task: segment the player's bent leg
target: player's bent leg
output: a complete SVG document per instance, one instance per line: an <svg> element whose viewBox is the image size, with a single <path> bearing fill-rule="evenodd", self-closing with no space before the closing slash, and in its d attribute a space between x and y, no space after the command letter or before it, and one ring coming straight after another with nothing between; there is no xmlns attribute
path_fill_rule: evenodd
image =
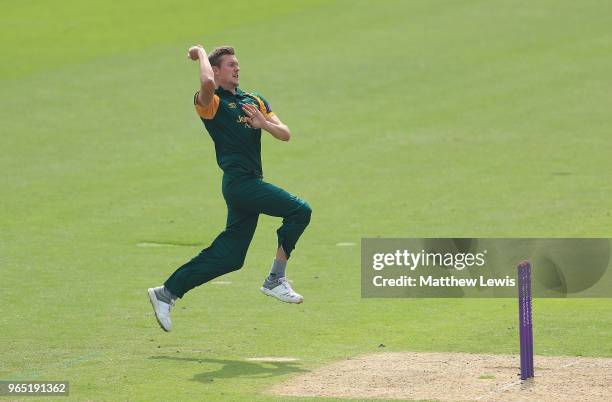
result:
<svg viewBox="0 0 612 402"><path fill-rule="evenodd" d="M272 184L265 182L257 177L242 182L228 190L226 198L231 198L235 205L246 211L274 216L283 218L283 225L277 230L278 238L278 247L282 246L287 256L290 256L298 240L311 221L312 210L309 204L305 201Z"/></svg>
<svg viewBox="0 0 612 402"><path fill-rule="evenodd" d="M286 258L275 258L270 274L261 287L261 291L265 294L276 298L284 302L293 303L299 303L303 302L303 297L292 289L284 274L284 268L291 253L294 249L298 240L310 222L312 210L308 203L278 187L258 179L252 179L241 183L240 187L233 188L228 193L230 197L235 197L237 203L243 208L273 216L283 217L283 225L277 230L278 238L278 248L282 249Z"/></svg>
<svg viewBox="0 0 612 402"><path fill-rule="evenodd" d="M301 236L310 222L312 213L312 209L308 203L300 199L296 199L297 206L288 212L284 217L282 226L277 230L278 246L282 247L288 259L290 257L291 253L294 249L298 240Z"/></svg>
<svg viewBox="0 0 612 402"><path fill-rule="evenodd" d="M193 259L176 270L161 287L148 289L149 298L154 310L155 316L161 328L169 332L172 327L170 312L177 298L181 298L184 294L193 288L224 274L239 269L243 266L247 252L257 224L258 215L228 208L227 227L213 242L209 247L203 250Z"/></svg>
<svg viewBox="0 0 612 402"><path fill-rule="evenodd" d="M282 226L277 231L279 253L284 254L285 258L284 260L275 259L269 276L264 281L261 290L264 294L274 297L283 302L299 304L303 302L303 296L294 291L284 274L284 268L298 240L310 222L312 211L308 203L296 197L292 196L293 207L289 211L284 217ZM280 273L275 273L277 265L284 266Z"/></svg>
<svg viewBox="0 0 612 402"><path fill-rule="evenodd" d="M217 277L239 269L242 267L258 221L258 215L237 210L233 208L228 208L227 228L214 241L209 247L203 250L193 259L176 270L164 284L173 294L180 298L190 290Z"/></svg>
<svg viewBox="0 0 612 402"><path fill-rule="evenodd" d="M237 208L254 213L262 213L283 218L283 224L278 230L278 246L283 248L287 259L295 247L298 240L310 222L312 211L308 203L274 185L257 178L241 178L224 187L224 197ZM295 292L284 276L280 276L264 281L262 292L283 301L293 303L299 303L303 301L302 296Z"/></svg>

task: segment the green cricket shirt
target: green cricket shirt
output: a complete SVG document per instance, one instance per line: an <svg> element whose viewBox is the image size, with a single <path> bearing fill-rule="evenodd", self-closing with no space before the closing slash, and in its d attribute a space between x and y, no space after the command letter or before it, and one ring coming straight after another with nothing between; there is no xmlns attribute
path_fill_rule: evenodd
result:
<svg viewBox="0 0 612 402"><path fill-rule="evenodd" d="M268 103L261 95L249 93L237 88L235 94L220 87L215 90L212 102L206 106L202 106L197 103L198 92L194 97L194 104L197 112L203 122L215 145L217 163L224 172L231 175L250 175L263 177L261 158L261 130L250 127L246 120L246 115L242 109L241 105L247 103L253 104L266 117L274 115Z"/></svg>

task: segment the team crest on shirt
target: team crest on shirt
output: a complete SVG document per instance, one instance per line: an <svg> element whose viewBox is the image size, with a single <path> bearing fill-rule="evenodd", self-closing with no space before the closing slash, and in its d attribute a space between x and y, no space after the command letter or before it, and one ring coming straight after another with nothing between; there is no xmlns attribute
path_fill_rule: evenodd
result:
<svg viewBox="0 0 612 402"><path fill-rule="evenodd" d="M229 104L228 102L228 107L231 109L236 109L237 107L236 103L234 102L230 102Z"/></svg>

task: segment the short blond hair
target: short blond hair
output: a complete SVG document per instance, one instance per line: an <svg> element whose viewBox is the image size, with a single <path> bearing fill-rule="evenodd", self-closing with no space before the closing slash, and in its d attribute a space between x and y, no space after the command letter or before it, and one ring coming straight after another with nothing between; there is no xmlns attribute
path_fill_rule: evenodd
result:
<svg viewBox="0 0 612 402"><path fill-rule="evenodd" d="M225 55L235 55L235 51L233 47L229 46L221 46L214 49L209 53L208 58L211 65L212 66L220 67L221 58Z"/></svg>

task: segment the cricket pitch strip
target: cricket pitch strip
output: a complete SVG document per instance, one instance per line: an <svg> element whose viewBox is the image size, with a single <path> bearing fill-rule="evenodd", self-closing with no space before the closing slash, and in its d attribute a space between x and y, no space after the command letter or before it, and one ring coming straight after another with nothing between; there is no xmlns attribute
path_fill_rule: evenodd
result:
<svg viewBox="0 0 612 402"><path fill-rule="evenodd" d="M327 397L361 399L386 399L456 401L572 401L578 400L601 401L609 400L612 393L612 358L563 357L535 356L536 376L522 382L519 377L519 356L452 353L383 352L361 356L330 364L275 385L269 391L272 395L310 397Z"/></svg>

